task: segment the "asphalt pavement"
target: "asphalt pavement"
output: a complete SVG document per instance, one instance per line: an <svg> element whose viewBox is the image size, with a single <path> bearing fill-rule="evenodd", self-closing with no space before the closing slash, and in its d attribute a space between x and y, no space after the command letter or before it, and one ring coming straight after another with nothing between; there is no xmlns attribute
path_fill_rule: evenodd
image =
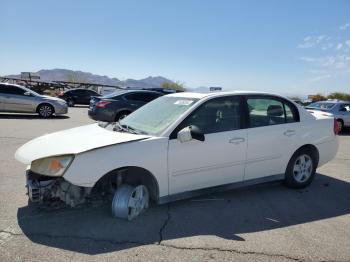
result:
<svg viewBox="0 0 350 262"><path fill-rule="evenodd" d="M335 159L317 170L317 174L311 186L301 190L287 189L279 183L265 184L196 198L159 206L151 206L147 212L135 220L130 222L112 218L109 206L84 207L72 209L42 210L28 205L26 193L24 172L25 166L14 159L14 154L17 148L31 139L47 133L87 124L94 122L87 117L87 108L83 106L69 109L69 115L44 120L34 115L0 114L0 261L148 261L340 261L350 261L350 131L343 133L340 137L340 149Z"/></svg>

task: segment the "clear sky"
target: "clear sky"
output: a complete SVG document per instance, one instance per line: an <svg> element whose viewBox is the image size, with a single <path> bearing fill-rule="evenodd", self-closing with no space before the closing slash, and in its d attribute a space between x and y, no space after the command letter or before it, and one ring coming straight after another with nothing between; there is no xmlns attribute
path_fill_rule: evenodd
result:
<svg viewBox="0 0 350 262"><path fill-rule="evenodd" d="M350 92L350 1L326 0L274 0L239 1L231 0L145 0L105 1L61 0L57 1L43 0L0 0L0 75L18 73L22 71L36 71L42 69L63 68L91 72L121 79L132 78L139 79L144 77L161 75L170 79L182 81L187 87L210 86L221 86L227 89L242 89L271 91L286 94L311 94L317 92L327 93L335 90Z"/></svg>

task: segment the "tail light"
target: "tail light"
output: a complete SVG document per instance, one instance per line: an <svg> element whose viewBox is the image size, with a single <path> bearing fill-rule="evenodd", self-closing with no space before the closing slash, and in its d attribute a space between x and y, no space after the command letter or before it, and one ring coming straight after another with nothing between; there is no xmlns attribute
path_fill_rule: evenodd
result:
<svg viewBox="0 0 350 262"><path fill-rule="evenodd" d="M337 135L338 135L339 131L339 125L336 119L334 117L334 134Z"/></svg>
<svg viewBox="0 0 350 262"><path fill-rule="evenodd" d="M95 106L98 107L103 108L112 102L104 101L100 101L98 102L97 102Z"/></svg>
<svg viewBox="0 0 350 262"><path fill-rule="evenodd" d="M58 94L58 96L63 96L64 94L63 90L62 92L61 90Z"/></svg>

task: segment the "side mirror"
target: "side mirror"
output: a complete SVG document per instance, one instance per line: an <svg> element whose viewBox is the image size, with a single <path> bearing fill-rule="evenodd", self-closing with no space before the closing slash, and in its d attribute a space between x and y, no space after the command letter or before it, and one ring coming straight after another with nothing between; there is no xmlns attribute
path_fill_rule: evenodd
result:
<svg viewBox="0 0 350 262"><path fill-rule="evenodd" d="M205 137L201 130L198 127L194 126L189 126L184 128L178 132L177 138L181 143L190 141L193 139L201 141L205 141Z"/></svg>
<svg viewBox="0 0 350 262"><path fill-rule="evenodd" d="M27 91L27 92L24 93L25 96L31 96L31 93Z"/></svg>

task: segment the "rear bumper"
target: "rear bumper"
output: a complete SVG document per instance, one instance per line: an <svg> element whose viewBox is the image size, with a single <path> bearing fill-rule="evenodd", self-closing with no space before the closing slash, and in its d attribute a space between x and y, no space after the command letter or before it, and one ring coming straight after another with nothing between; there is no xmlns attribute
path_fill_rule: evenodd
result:
<svg viewBox="0 0 350 262"><path fill-rule="evenodd" d="M89 117L94 120L96 121L113 122L114 122L115 118L115 112L111 110L104 108L98 108L94 107L96 108L89 108L88 113Z"/></svg>

